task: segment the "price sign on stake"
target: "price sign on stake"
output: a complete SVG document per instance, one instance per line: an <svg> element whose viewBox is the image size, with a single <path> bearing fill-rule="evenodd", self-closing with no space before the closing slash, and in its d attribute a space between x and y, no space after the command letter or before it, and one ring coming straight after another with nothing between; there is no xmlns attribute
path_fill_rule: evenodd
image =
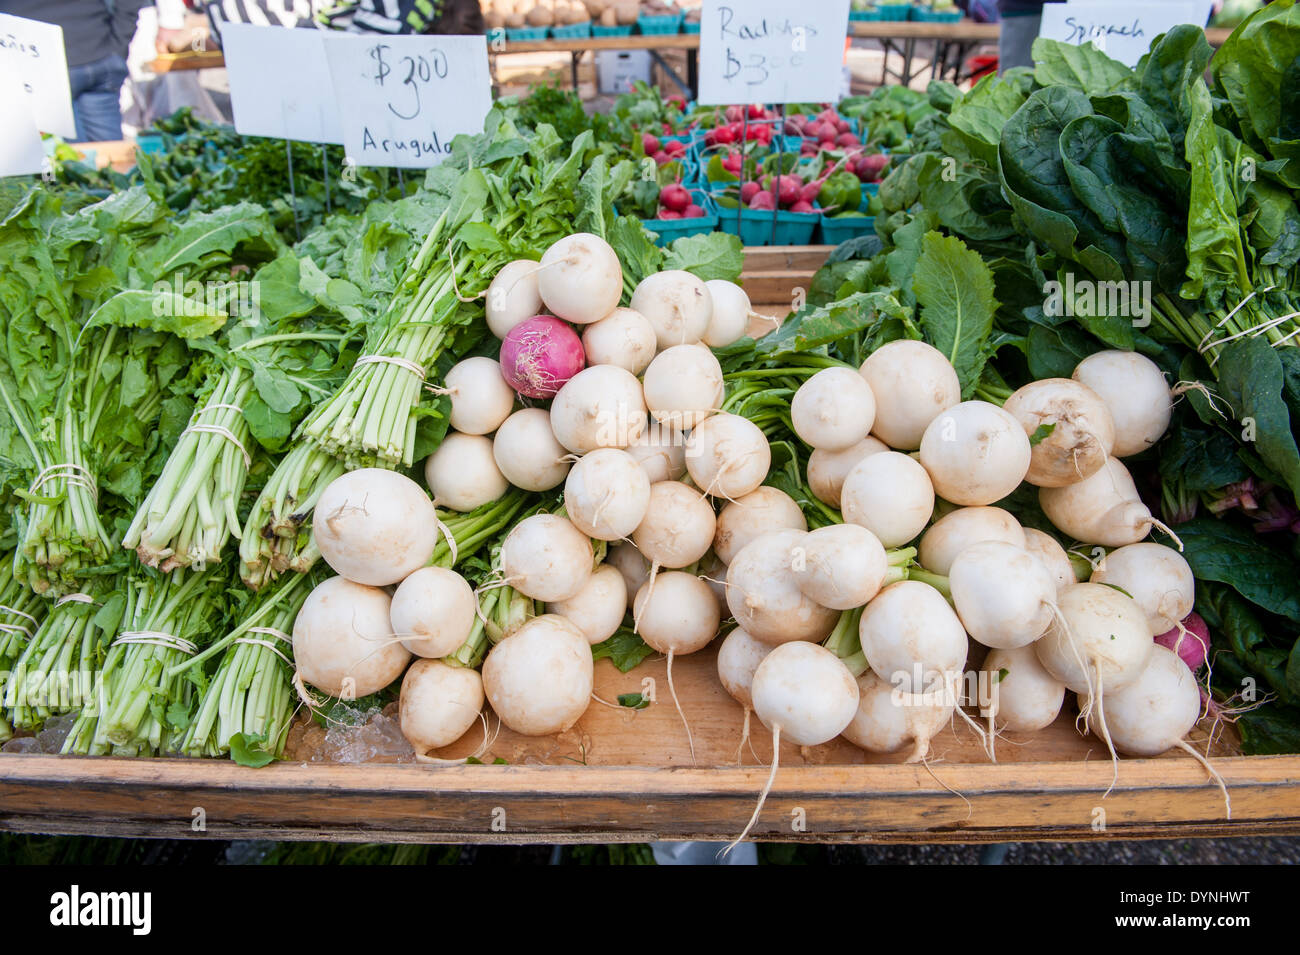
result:
<svg viewBox="0 0 1300 955"><path fill-rule="evenodd" d="M31 113L28 97L24 95L22 82L6 60L0 58L0 177L39 174L49 168L38 131Z"/></svg>
<svg viewBox="0 0 1300 955"><path fill-rule="evenodd" d="M1084 0L1086 2L1044 3L1039 36L1080 45L1091 42L1109 57L1131 67L1135 65L1157 37L1177 25L1185 23L1204 24L1208 11L1204 0L1149 0L1145 2L1118 3L1107 0Z"/></svg>
<svg viewBox="0 0 1300 955"><path fill-rule="evenodd" d="M699 57L700 87L699 103L707 105L836 101L841 88L845 38L847 34L849 0L803 0L795 4L785 0L705 0L702 8Z"/></svg>
<svg viewBox="0 0 1300 955"><path fill-rule="evenodd" d="M234 23L226 23L221 30L222 45L228 76L236 130L241 134L320 143L343 144L342 129L321 31Z"/></svg>
<svg viewBox="0 0 1300 955"><path fill-rule="evenodd" d="M59 26L0 13L0 53L26 95L29 114L40 130L75 141L76 134L62 30Z"/></svg>
<svg viewBox="0 0 1300 955"><path fill-rule="evenodd" d="M441 163L450 152L452 139L459 134L479 134L491 105L491 87L485 36L325 36L323 40L341 118L344 144L348 157L361 166L428 167Z"/></svg>

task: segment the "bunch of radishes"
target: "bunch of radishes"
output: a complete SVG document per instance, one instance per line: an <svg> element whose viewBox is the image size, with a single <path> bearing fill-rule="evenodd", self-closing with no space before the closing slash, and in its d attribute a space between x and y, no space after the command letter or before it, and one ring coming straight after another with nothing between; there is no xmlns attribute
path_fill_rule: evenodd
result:
<svg viewBox="0 0 1300 955"><path fill-rule="evenodd" d="M685 159L687 152L686 144L680 140L672 139L661 139L650 133L642 133L642 148L645 155L653 158L657 165L662 166L673 161L681 161Z"/></svg>
<svg viewBox="0 0 1300 955"><path fill-rule="evenodd" d="M853 133L851 125L832 108L827 108L814 117L792 116L785 119L784 132L788 135L795 135L804 137L815 152L820 149L832 150L837 149L845 149L862 146L859 137Z"/></svg>
<svg viewBox="0 0 1300 955"><path fill-rule="evenodd" d="M727 107L723 115L725 121L707 130L705 134L705 144L709 147L744 143L748 141L770 144L779 123L779 116L775 111L771 111L759 104L753 104L747 107L735 105Z"/></svg>
<svg viewBox="0 0 1300 955"><path fill-rule="evenodd" d="M693 218L699 218L706 215L705 209L696 203L689 190L679 184L670 184L660 189L659 206L656 218L662 220Z"/></svg>

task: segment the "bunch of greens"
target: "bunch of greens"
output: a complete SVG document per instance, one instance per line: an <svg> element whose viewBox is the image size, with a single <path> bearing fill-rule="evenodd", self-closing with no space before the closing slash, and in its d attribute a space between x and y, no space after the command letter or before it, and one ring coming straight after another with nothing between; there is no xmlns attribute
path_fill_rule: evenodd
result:
<svg viewBox="0 0 1300 955"><path fill-rule="evenodd" d="M19 579L13 575L13 553L0 554L0 705L2 705L17 661L34 638L47 610L46 603L36 595ZM10 739L13 727L8 717L0 716L0 741Z"/></svg>
<svg viewBox="0 0 1300 955"><path fill-rule="evenodd" d="M132 572L119 582L119 588L96 614L103 632L112 635L94 686L67 738L62 752L86 755L146 755L175 751L183 740L191 718L194 693L193 684L177 672L178 665L194 654L218 628L224 613L224 579L216 569L200 573L177 570L164 576L150 571Z"/></svg>

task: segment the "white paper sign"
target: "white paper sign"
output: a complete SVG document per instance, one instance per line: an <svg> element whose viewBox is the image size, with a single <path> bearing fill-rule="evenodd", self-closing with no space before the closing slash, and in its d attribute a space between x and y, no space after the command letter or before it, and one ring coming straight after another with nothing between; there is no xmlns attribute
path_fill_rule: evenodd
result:
<svg viewBox="0 0 1300 955"><path fill-rule="evenodd" d="M0 57L0 177L8 176L40 174L48 168L40 136L32 116L28 97L24 95L22 83L6 59Z"/></svg>
<svg viewBox="0 0 1300 955"><path fill-rule="evenodd" d="M343 144L342 128L324 45L324 32L316 30L229 23L222 25L221 42L229 83L236 130L241 134L322 143Z"/></svg>
<svg viewBox="0 0 1300 955"><path fill-rule="evenodd" d="M699 59L699 103L706 105L821 102L835 101L841 88L844 47L848 26L848 0L722 0L705 0L702 8Z"/></svg>
<svg viewBox="0 0 1300 955"><path fill-rule="evenodd" d="M76 138L76 128L73 113L62 30L59 26L0 13L0 53L17 77L28 98L30 114L40 130L72 140Z"/></svg>
<svg viewBox="0 0 1300 955"><path fill-rule="evenodd" d="M450 152L452 139L459 134L479 134L493 102L485 36L386 36L326 35L325 49L338 105L347 157L358 165L424 168L440 164Z"/></svg>
<svg viewBox="0 0 1300 955"><path fill-rule="evenodd" d="M1039 36L1080 45L1091 42L1109 57L1133 67L1156 38L1179 24L1188 23L1204 26L1207 10L1204 0L1155 0L1121 3L1110 0L1071 2L1044 4Z"/></svg>

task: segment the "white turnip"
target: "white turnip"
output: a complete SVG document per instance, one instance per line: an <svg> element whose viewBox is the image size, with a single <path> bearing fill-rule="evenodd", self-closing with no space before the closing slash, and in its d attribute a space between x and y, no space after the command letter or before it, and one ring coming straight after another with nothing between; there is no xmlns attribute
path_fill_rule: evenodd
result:
<svg viewBox="0 0 1300 955"><path fill-rule="evenodd" d="M685 448L686 440L680 432L662 425L655 421L651 421L644 432L624 449L638 462L649 478L652 484L661 481L677 481L686 474Z"/></svg>
<svg viewBox="0 0 1300 955"><path fill-rule="evenodd" d="M696 426L689 436L684 455L687 469L694 483L708 495L731 501L755 491L767 476L771 463L771 449L766 437L756 424L743 417L725 413L711 416Z"/></svg>
<svg viewBox="0 0 1300 955"><path fill-rule="evenodd" d="M1026 536L1024 530L1014 516L1002 508L987 506L958 508L941 517L922 535L918 547L918 561L926 570L946 577L957 554L974 543L987 540L1001 541L1020 547L1024 547Z"/></svg>
<svg viewBox="0 0 1300 955"><path fill-rule="evenodd" d="M344 473L324 489L315 507L312 533L317 546L327 564L339 574L362 585L385 586L398 583L415 570L430 562L439 534L436 510L428 495L411 479L392 471L369 468Z"/></svg>
<svg viewBox="0 0 1300 955"><path fill-rule="evenodd" d="M1031 460L1031 447L1028 437L1017 420L1001 408L987 402L975 400L960 403L942 412L927 426L921 440L920 461L929 475L935 492L939 497L958 505L971 506L992 504L1011 494L1025 477Z"/></svg>
<svg viewBox="0 0 1300 955"><path fill-rule="evenodd" d="M795 562L793 572L798 587L805 595L822 606L837 610L848 610L863 606L878 593L889 571L888 557L879 540L867 529L854 524L837 524L810 531L803 542L803 558Z"/></svg>
<svg viewBox="0 0 1300 955"><path fill-rule="evenodd" d="M453 366L444 378L444 389L451 401L450 427L461 434L486 435L497 430L510 414L515 400L515 391L503 376L500 364L491 358L479 356L466 359Z"/></svg>
<svg viewBox="0 0 1300 955"><path fill-rule="evenodd" d="M1116 457L1110 457L1100 470L1085 480L1060 488L1040 488L1039 501L1045 515L1058 530L1082 542L1110 547L1118 547L1138 542L1147 536L1153 527L1167 531L1166 526L1153 517L1141 498L1127 469Z"/></svg>
<svg viewBox="0 0 1300 955"><path fill-rule="evenodd" d="M427 658L441 658L456 651L470 635L476 619L476 600L470 584L457 572L439 567L424 567L408 576L397 588L392 597L390 616L393 631L411 653Z"/></svg>
<svg viewBox="0 0 1300 955"><path fill-rule="evenodd" d="M962 398L958 375L946 357L936 349L921 341L903 339L887 343L874 351L862 364L860 373L870 386L876 401L873 434L891 448L906 451L918 449L927 426L942 412L958 404Z"/></svg>
<svg viewBox="0 0 1300 955"><path fill-rule="evenodd" d="M920 581L904 580L885 587L864 609L859 624L859 637L863 652L872 670L904 693L922 692L933 686L942 686L963 668L968 650L967 636L958 617L938 590Z"/></svg>
<svg viewBox="0 0 1300 955"><path fill-rule="evenodd" d="M738 552L751 541L769 532L785 529L807 530L807 522L800 507L790 496L776 488L763 486L726 504L718 514L713 549L723 564L729 564Z"/></svg>
<svg viewBox="0 0 1300 955"><path fill-rule="evenodd" d="M680 482L665 481L651 485L650 502L643 520L633 533L632 539L638 551L656 566L673 569L683 568L700 560L711 546L716 529L716 517L706 498L696 490Z"/></svg>
<svg viewBox="0 0 1300 955"><path fill-rule="evenodd" d="M648 366L655 356L657 345L654 329L646 318L632 309L618 307L599 321L583 328L582 342L587 362L591 365L613 365L639 376Z"/></svg>
<svg viewBox="0 0 1300 955"><path fill-rule="evenodd" d="M925 468L910 456L898 452L884 451L864 457L850 471L844 481L841 492L841 506L844 520L865 527L875 535L886 548L901 547L916 537L929 522L935 503L934 489Z"/></svg>
<svg viewBox="0 0 1300 955"><path fill-rule="evenodd" d="M536 272L539 294L546 307L556 316L574 324L585 325L601 320L617 307L623 291L622 269L617 255L609 244L598 236L587 233L577 233L557 241L547 249Z"/></svg>
<svg viewBox="0 0 1300 955"><path fill-rule="evenodd" d="M485 699L481 675L473 669L448 665L440 660L420 659L411 665L402 682L399 703L399 716L401 732L416 751L417 757L452 744L463 736L478 719Z"/></svg>
<svg viewBox="0 0 1300 955"><path fill-rule="evenodd" d="M1022 548L1002 541L985 540L963 549L952 562L948 575L951 597L961 623L970 636L984 646L996 649L1012 649L1028 645L1042 636L1054 618L1057 593L1055 581L1041 561Z"/></svg>
<svg viewBox="0 0 1300 955"><path fill-rule="evenodd" d="M571 469L565 483L564 497L566 513L575 526L589 537L606 541L618 540L631 534L644 518L650 499L650 480L635 459L624 451L611 448L599 448L582 457Z"/></svg>
<svg viewBox="0 0 1300 955"><path fill-rule="evenodd" d="M519 592L535 600L552 602L570 599L579 593L593 572L594 556L590 539L565 518L543 513L528 517L516 524L501 544L500 556L505 580Z"/></svg>
<svg viewBox="0 0 1300 955"><path fill-rule="evenodd" d="M790 412L794 431L804 443L815 449L839 451L851 448L867 436L874 422L876 403L871 387L861 375L848 367L830 367L817 372L800 386L791 401Z"/></svg>
<svg viewBox="0 0 1300 955"><path fill-rule="evenodd" d="M742 628L738 627L730 632L720 645L716 661L719 678L725 690L743 707L744 717L741 739L737 748L737 763L741 762L741 752L749 736L751 711L753 707L751 689L754 674L758 666L772 650L772 645L755 639Z"/></svg>
<svg viewBox="0 0 1300 955"><path fill-rule="evenodd" d="M1031 439L1038 435L1037 443L1032 443L1030 464L1025 480L1037 486L1059 487L1084 479L1099 470L1114 447L1115 431L1109 410L1100 397L1085 385L1072 379L1054 378L1031 382L1013 393L1002 406L1018 421Z"/></svg>
<svg viewBox="0 0 1300 955"><path fill-rule="evenodd" d="M515 412L501 425L493 439L493 457L502 474L509 483L524 490L537 492L550 490L563 482L570 468L566 450L556 439L548 412L537 408L529 408Z"/></svg>
<svg viewBox="0 0 1300 955"><path fill-rule="evenodd" d="M580 591L569 599L546 604L547 613L559 615L570 621L579 629L590 644L595 645L611 637L621 625L629 604L629 595L624 576L618 568L607 563L596 568Z"/></svg>
<svg viewBox="0 0 1300 955"><path fill-rule="evenodd" d="M1195 598L1195 580L1189 564L1176 550L1157 543L1141 542L1120 547L1107 554L1092 573L1090 581L1118 587L1132 597L1144 611L1153 634L1161 634L1177 627L1192 610Z"/></svg>
<svg viewBox="0 0 1300 955"><path fill-rule="evenodd" d="M713 310L712 296L704 282L689 272L678 270L668 270L646 276L635 289L629 306L644 315L655 329L658 349L662 351L673 346L700 342L711 322Z"/></svg>
<svg viewBox="0 0 1300 955"><path fill-rule="evenodd" d="M634 616L636 631L651 648L666 655L667 677L671 696L686 731L693 763L695 759L692 733L676 693L672 673L672 664L675 656L693 653L707 645L717 634L721 620L717 601L709 585L695 575L677 571L668 571L642 586L634 601Z"/></svg>
<svg viewBox="0 0 1300 955"><path fill-rule="evenodd" d="M469 512L482 505L500 498L509 489L509 483L496 463L493 440L485 436L449 432L432 455L425 462L425 478L436 504L457 512Z"/></svg>
<svg viewBox="0 0 1300 955"><path fill-rule="evenodd" d="M594 679L594 665L589 643L578 628L561 616L547 614L532 619L513 634L494 646L482 666L484 692L493 709L505 725L517 733L528 736L550 735L567 731L582 716L590 702Z"/></svg>
<svg viewBox="0 0 1300 955"><path fill-rule="evenodd" d="M728 564L727 585L727 603L733 617L754 638L774 644L796 641L820 642L829 635L840 618L840 613L816 603L800 590L792 567L799 557L808 532L794 530L768 532L745 545Z"/></svg>
<svg viewBox="0 0 1300 955"><path fill-rule="evenodd" d="M1091 354L1076 366L1072 377L1088 387L1100 397L1109 411L1113 422L1115 438L1111 454L1116 457L1126 457L1143 451L1155 444L1166 431L1172 416L1172 395L1164 375L1156 364L1139 353L1115 350L1107 350Z"/></svg>
<svg viewBox="0 0 1300 955"><path fill-rule="evenodd" d="M844 738L861 749L877 753L894 753L911 744L912 749L906 759L908 763L923 761L928 754L931 741L952 719L956 704L956 694L942 689L919 693L903 692L868 669L857 678L859 703L853 718L843 732Z"/></svg>
<svg viewBox="0 0 1300 955"><path fill-rule="evenodd" d="M718 360L706 346L696 344L672 346L660 352L646 368L643 383L645 402L656 421L669 428L684 431L695 427L718 410L723 398L723 373Z"/></svg>
<svg viewBox="0 0 1300 955"><path fill-rule="evenodd" d="M754 711L773 736L773 755L770 773L753 814L744 830L728 848L733 847L746 837L758 818L779 766L779 754L782 737L800 746L817 746L835 739L849 724L858 710L859 690L854 677L834 653L813 643L794 642L775 647L757 667L750 685Z"/></svg>
<svg viewBox="0 0 1300 955"><path fill-rule="evenodd" d="M1078 582L1073 565L1061 544L1051 535L1033 528L1024 528L1025 550L1039 559L1051 574L1057 587L1058 592L1065 587Z"/></svg>
<svg viewBox="0 0 1300 955"><path fill-rule="evenodd" d="M650 577L652 566L650 561L630 542L625 542L609 547L606 553L605 565L615 567L624 579L626 590L626 607L630 612L636 594L640 588Z"/></svg>
<svg viewBox="0 0 1300 955"><path fill-rule="evenodd" d="M295 619L292 633L295 664L302 679L333 697L354 700L385 688L400 676L411 658L411 653L394 637L390 619L390 598L386 591L338 576L322 581L308 596Z"/></svg>
<svg viewBox="0 0 1300 955"><path fill-rule="evenodd" d="M528 260L515 260L502 267L497 273L487 291L485 306L486 317L490 330L499 339L503 339L516 325L538 314L543 309L537 281L538 263Z"/></svg>
<svg viewBox="0 0 1300 955"><path fill-rule="evenodd" d="M702 342L712 348L725 348L746 336L752 309L750 298L738 284L724 280L709 280L705 284L711 296L712 306L711 320L702 336Z"/></svg>
<svg viewBox="0 0 1300 955"><path fill-rule="evenodd" d="M1052 724L1058 716L1064 701L1066 687L1042 666L1033 646L991 650L981 668L987 686L988 700L981 700L993 729L1020 732L1036 732Z"/></svg>
<svg viewBox="0 0 1300 955"><path fill-rule="evenodd" d="M587 368L568 381L553 398L550 411L551 423L556 439L571 452L586 453L601 447L625 448L645 430L647 422L646 407L641 383L629 372L621 368L606 365Z"/></svg>

